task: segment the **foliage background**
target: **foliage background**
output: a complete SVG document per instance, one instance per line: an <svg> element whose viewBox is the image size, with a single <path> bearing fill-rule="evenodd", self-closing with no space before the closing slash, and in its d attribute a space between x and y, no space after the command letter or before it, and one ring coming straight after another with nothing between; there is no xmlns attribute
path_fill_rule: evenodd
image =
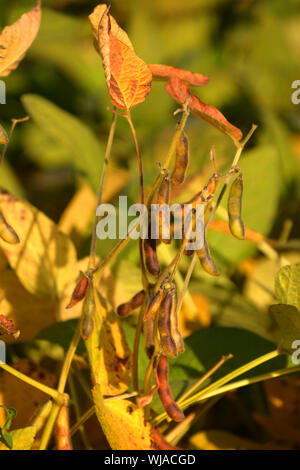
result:
<svg viewBox="0 0 300 470"><path fill-rule="evenodd" d="M293 221L289 241L282 244L286 257L299 262L300 212L300 108L291 103L291 83L300 76L300 6L298 0L242 0L238 2L223 0L155 0L123 1L111 0L111 11L122 27L128 32L137 54L149 63L165 63L211 76L210 85L198 89L197 93L203 101L212 104L222 111L228 119L246 134L254 121L259 127L243 155L241 164L245 177L244 221L246 225L274 239L278 239L287 219ZM37 118L17 127L9 147L8 157L0 173L0 184L17 195L27 199L57 222L84 181L95 191L111 117L106 107L110 105L100 59L93 48L91 31L87 17L98 2L77 0L44 0L42 23L38 37L17 70L5 80L7 88L7 104L0 107L1 122L7 130L10 119L22 117L28 113ZM199 318L185 321L186 335L199 327L200 323L245 328L269 340L276 340L276 331L266 311L273 298L260 284L273 291L274 275L277 269L274 261L265 258L253 244L236 241L220 233L211 233L209 237L213 255L223 274L219 280L211 280L197 268L190 289L196 295L199 306ZM157 171L156 162L164 158L177 119L171 114L178 108L164 90L162 83L154 83L146 102L138 106L132 113L142 149L146 185L151 186ZM209 160L209 149L214 145L220 170L231 163L234 147L228 138L191 116L187 128L191 144L189 174L192 178L185 190L184 196L200 188L212 171ZM129 203L136 201L138 194L138 174L134 145L126 123L119 119L117 133L112 155L113 167L108 185L116 185L107 199L115 202L118 192L129 197ZM138 250L136 244L131 243L114 266L114 271L119 279L126 277L125 293L135 293L138 282ZM10 23L33 5L31 1L1 1L0 27ZM39 95L79 119L90 131L82 130L85 139L82 147L77 145L81 135L73 122L44 102L32 98L31 94ZM82 243L77 243L79 259L88 254L92 220L85 228ZM98 254L103 257L114 242L98 243ZM51 116L51 127L43 117L44 113ZM76 215L79 221L85 212L83 207Z"/></svg>

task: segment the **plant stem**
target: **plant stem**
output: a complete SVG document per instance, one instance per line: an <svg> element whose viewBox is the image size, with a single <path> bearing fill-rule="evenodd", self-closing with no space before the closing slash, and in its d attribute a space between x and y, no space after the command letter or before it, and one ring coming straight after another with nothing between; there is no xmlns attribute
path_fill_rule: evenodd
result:
<svg viewBox="0 0 300 470"><path fill-rule="evenodd" d="M70 388L70 392L74 408L76 419L76 421L78 421L80 417L80 410L78 397L76 388L73 376L70 374L68 378L68 384ZM85 430L83 426L80 426L79 430L81 435L82 440L86 450L92 450L88 437Z"/></svg>
<svg viewBox="0 0 300 470"><path fill-rule="evenodd" d="M86 411L71 428L70 431L70 436L73 436L82 425L91 417L95 414L96 410L96 408L94 404L93 406Z"/></svg>
<svg viewBox="0 0 300 470"><path fill-rule="evenodd" d="M62 368L57 389L60 394L63 394L71 365L72 361L78 345L80 338L80 323L79 321L77 327L71 342L68 349ZM60 407L55 403L54 403L52 407L51 412L44 430L43 433L40 446L40 450L43 450L47 448Z"/></svg>
<svg viewBox="0 0 300 470"><path fill-rule="evenodd" d="M24 122L29 120L29 118L27 115L26 117L19 119L13 119L9 134L8 135L8 140L6 144L4 146L1 154L0 161L0 166L1 166L5 156L9 143L15 127L18 123Z"/></svg>
<svg viewBox="0 0 300 470"><path fill-rule="evenodd" d="M214 366L196 382L186 393L182 395L178 401L178 404L182 403L182 402L196 391L201 385L219 369L225 362L233 357L230 353L229 355L225 356L223 356L219 362Z"/></svg>
<svg viewBox="0 0 300 470"><path fill-rule="evenodd" d="M63 402L62 395L60 392L41 383L37 381L18 371L12 367L8 365L1 362L0 363L0 368L1 368L12 375L13 375L24 382L38 389L48 395L52 397L54 400Z"/></svg>
<svg viewBox="0 0 300 470"><path fill-rule="evenodd" d="M103 166L100 181L98 198L97 205L97 209L101 205L102 201L102 197L105 178L110 156L113 141L115 132L117 116L116 113L113 113L107 142L106 147ZM93 230L91 245L89 263L89 268L94 268L95 266L96 247L97 231L97 225L99 221L99 216L96 215Z"/></svg>
<svg viewBox="0 0 300 470"><path fill-rule="evenodd" d="M139 380L138 376L139 356L139 349L140 339L143 323L145 312L147 305L147 295L146 293L145 298L143 304L141 307L136 328L135 339L134 338L133 360L133 368L132 372L133 376L133 385L134 389L138 394L139 392Z"/></svg>

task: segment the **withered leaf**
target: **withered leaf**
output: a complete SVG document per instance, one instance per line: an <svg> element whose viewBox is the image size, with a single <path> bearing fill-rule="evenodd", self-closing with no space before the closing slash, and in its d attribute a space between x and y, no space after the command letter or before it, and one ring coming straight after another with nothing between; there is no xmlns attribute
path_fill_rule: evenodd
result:
<svg viewBox="0 0 300 470"><path fill-rule="evenodd" d="M152 75L150 69L146 63L135 54L133 47L127 35L118 25L114 19L109 13L107 6L104 4L100 4L95 8L93 12L89 17L92 27L95 47L101 56L103 64L106 80L112 103L118 108L129 110L134 106L144 101L151 88Z"/></svg>
<svg viewBox="0 0 300 470"><path fill-rule="evenodd" d="M41 19L41 2L38 0L37 4L28 12L22 15L19 20L11 25L4 28L0 36L0 44L1 48L0 57L0 76L8 76L12 70L16 69L19 63L23 58L26 52L33 42L39 30Z"/></svg>
<svg viewBox="0 0 300 470"><path fill-rule="evenodd" d="M14 326L13 321L9 319L5 316L4 315L0 315L0 336L3 335L8 334L6 335L11 335L16 339L19 337L20 333L20 331L15 329Z"/></svg>
<svg viewBox="0 0 300 470"><path fill-rule="evenodd" d="M149 64L149 67L152 73L153 80L163 81L167 81L173 77L181 79L185 83L195 86L201 86L205 85L209 82L210 78L202 74L198 73L194 73L184 69L178 68L171 66L159 64Z"/></svg>
<svg viewBox="0 0 300 470"><path fill-rule="evenodd" d="M205 121L233 139L235 142L240 140L242 137L242 132L228 121L222 113L213 106L203 102L195 95L191 93L189 86L177 77L172 77L167 83L165 87L167 91L173 99L182 104L190 97L188 105L189 108L192 113L201 119Z"/></svg>

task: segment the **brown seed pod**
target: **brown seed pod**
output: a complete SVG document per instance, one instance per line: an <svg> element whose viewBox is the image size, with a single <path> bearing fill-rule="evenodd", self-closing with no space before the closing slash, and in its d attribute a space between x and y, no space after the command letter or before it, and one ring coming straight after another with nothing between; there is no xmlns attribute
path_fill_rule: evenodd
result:
<svg viewBox="0 0 300 470"><path fill-rule="evenodd" d="M55 426L55 430L57 445L57 450L72 450L72 446L70 434L69 417L69 410L67 404L63 404L60 409L56 421Z"/></svg>
<svg viewBox="0 0 300 470"><path fill-rule="evenodd" d="M157 276L160 272L160 267L156 251L156 241L155 239L151 239L151 228L149 225L148 232L148 236L149 237L144 240L144 248L145 260L146 266L148 270L153 276Z"/></svg>
<svg viewBox="0 0 300 470"><path fill-rule="evenodd" d="M160 288L151 299L146 313L144 319L144 321L146 321L150 319L157 313L159 309L164 295L164 291L163 288Z"/></svg>
<svg viewBox="0 0 300 470"><path fill-rule="evenodd" d="M7 222L1 210L0 212L0 238L6 242L10 244L16 244L20 242L20 240L17 234L13 228Z"/></svg>
<svg viewBox="0 0 300 470"><path fill-rule="evenodd" d="M204 270L208 273L214 276L219 276L219 272L210 254L209 248L206 240L205 238L203 247L199 250L197 250L197 254L201 264Z"/></svg>
<svg viewBox="0 0 300 470"><path fill-rule="evenodd" d="M161 206L167 204L165 205L169 205L170 199L170 182L168 174L165 174L162 181L158 191L157 198L157 204ZM167 244L171 242L170 238L168 239L164 239L163 236L163 223L164 219L163 215L160 211L158 214L159 237L160 240Z"/></svg>
<svg viewBox="0 0 300 470"><path fill-rule="evenodd" d="M88 287L89 282L88 277L85 276L81 278L81 279L77 284L72 294L71 299L69 303L66 307L66 309L70 309L85 297L86 291Z"/></svg>
<svg viewBox="0 0 300 470"><path fill-rule="evenodd" d="M172 394L168 381L168 360L165 355L161 355L158 360L156 369L154 373L155 381L158 387L158 393L162 404L166 412L170 418L177 422L182 421L185 417L183 413L177 405L174 400Z"/></svg>
<svg viewBox="0 0 300 470"><path fill-rule="evenodd" d="M162 349L167 356L172 357L177 357L177 349L175 341L172 334L171 317L172 309L174 301L173 297L172 288L166 294L161 303L159 311L158 324L158 329L160 337L160 344Z"/></svg>
<svg viewBox="0 0 300 470"><path fill-rule="evenodd" d="M145 295L145 291L141 290L136 294L127 302L122 304L117 307L117 312L119 316L124 317L128 316L132 311L141 306L144 300Z"/></svg>
<svg viewBox="0 0 300 470"><path fill-rule="evenodd" d="M95 309L95 302L93 290L91 286L89 286L88 289L87 294L84 300L83 309L83 316L81 326L81 334L84 340L86 341L90 336L93 330L94 324L93 320L93 316Z"/></svg>
<svg viewBox="0 0 300 470"><path fill-rule="evenodd" d="M183 183L188 164L189 158L189 146L188 139L184 131L182 131L178 140L176 144L176 155L175 166L171 176L171 181L174 186L177 186Z"/></svg>
<svg viewBox="0 0 300 470"><path fill-rule="evenodd" d="M143 328L144 326L145 346L145 350L148 358L150 359L152 356L155 348L154 345L154 319L153 317L148 320L144 321Z"/></svg>
<svg viewBox="0 0 300 470"><path fill-rule="evenodd" d="M228 207L229 227L232 234L237 238L241 240L245 239L245 233L244 224L241 217L242 204L243 186L243 178L241 172L234 181L231 186L228 199Z"/></svg>

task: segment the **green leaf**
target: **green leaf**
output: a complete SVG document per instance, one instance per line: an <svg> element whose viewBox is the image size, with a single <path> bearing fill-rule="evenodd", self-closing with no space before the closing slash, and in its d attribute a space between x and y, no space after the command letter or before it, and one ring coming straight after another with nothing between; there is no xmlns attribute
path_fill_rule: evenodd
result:
<svg viewBox="0 0 300 470"><path fill-rule="evenodd" d="M32 94L22 95L22 102L27 111L36 123L49 137L62 146L72 155L73 163L77 170L87 178L93 189L96 193L98 186L98 177L103 156L102 147L91 131L81 122L71 114L63 110L48 100L40 96Z"/></svg>
<svg viewBox="0 0 300 470"><path fill-rule="evenodd" d="M300 340L300 312L294 305L280 304L270 306L270 311L273 315L277 322L281 330L282 337L278 346L280 351L290 354L294 348L293 347L293 342L296 340Z"/></svg>
<svg viewBox="0 0 300 470"><path fill-rule="evenodd" d="M17 413L15 409L11 407L7 407L3 405L0 405L0 407L4 408L6 413L6 421L2 429L6 431L8 431L11 425L13 419L16 415Z"/></svg>
<svg viewBox="0 0 300 470"><path fill-rule="evenodd" d="M13 447L13 442L12 437L8 432L3 429L2 431L0 428L0 432L1 438L6 446L10 449L14 448Z"/></svg>
<svg viewBox="0 0 300 470"><path fill-rule="evenodd" d="M34 426L29 426L31 427L28 427L12 431L10 433L12 440L13 443L12 450L30 450L33 444L36 432L36 430ZM9 446L7 444L3 443L0 442L0 451L3 450L9 450Z"/></svg>
<svg viewBox="0 0 300 470"><path fill-rule="evenodd" d="M294 306L300 311L300 263L297 264L289 265L284 267L280 269L275 278L275 294L280 304L288 304Z"/></svg>
<svg viewBox="0 0 300 470"><path fill-rule="evenodd" d="M46 340L54 344L60 345L65 351L67 351L75 332L78 323L78 319L73 319L66 321L62 322L58 322L40 331L36 337L36 339L42 340ZM84 340L80 339L79 344L76 351L76 354L80 355L84 354L86 351Z"/></svg>

